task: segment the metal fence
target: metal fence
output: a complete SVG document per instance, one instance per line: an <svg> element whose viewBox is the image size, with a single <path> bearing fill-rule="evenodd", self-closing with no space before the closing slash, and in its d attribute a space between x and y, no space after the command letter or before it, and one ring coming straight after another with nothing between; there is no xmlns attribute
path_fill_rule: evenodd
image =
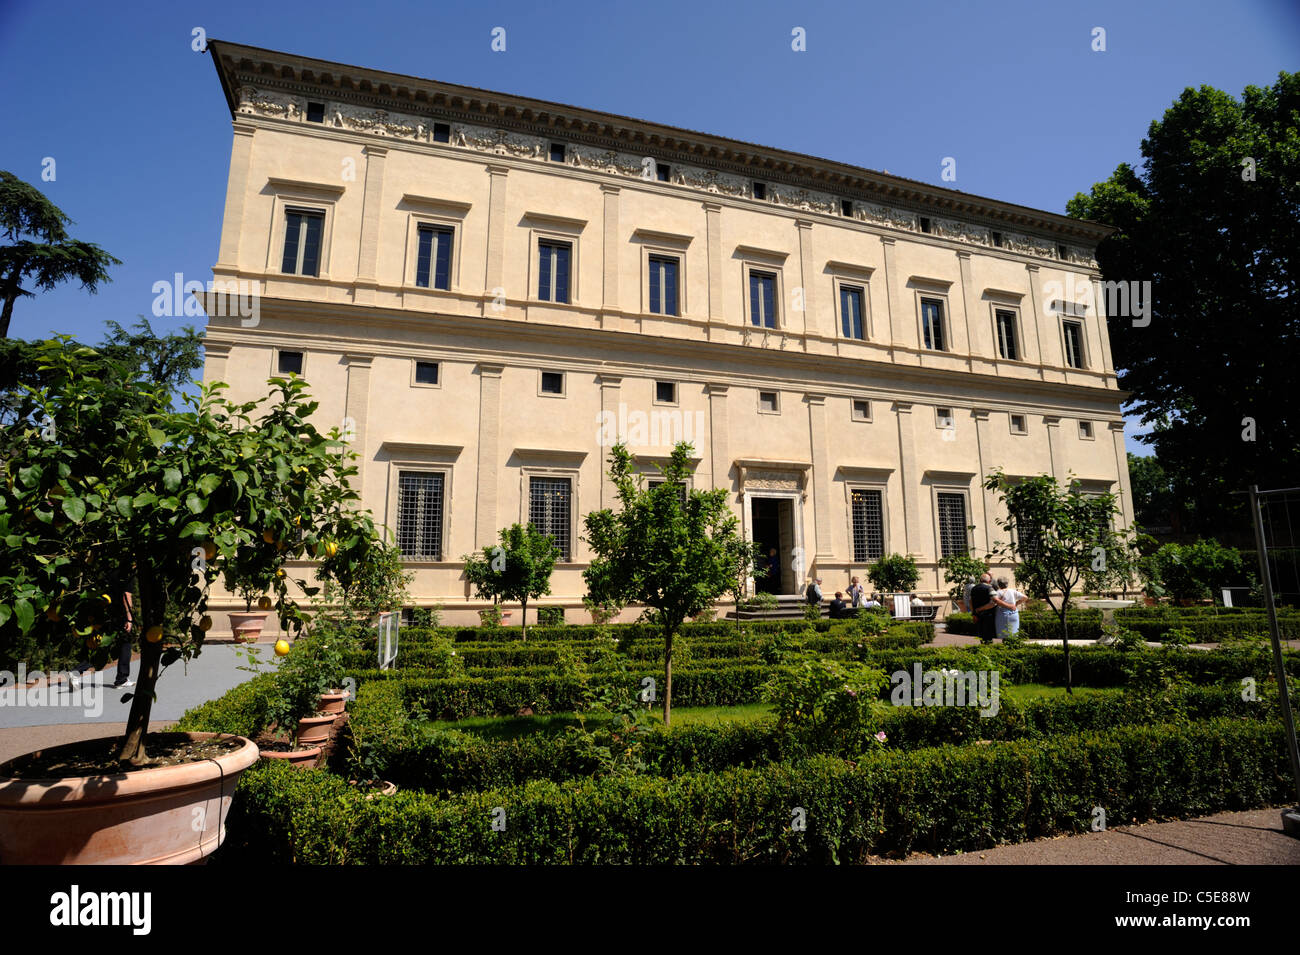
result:
<svg viewBox="0 0 1300 955"><path fill-rule="evenodd" d="M378 647L378 665L381 670L391 669L396 659L398 651L400 627L400 612L387 612L379 614L377 625Z"/></svg>
<svg viewBox="0 0 1300 955"><path fill-rule="evenodd" d="M1250 490L1251 512L1254 526L1264 602L1269 621L1274 664L1297 798L1297 808L1283 814L1284 828L1293 835L1300 835L1300 750L1298 746L1289 683L1285 669L1276 610L1279 596L1287 603L1300 602L1300 576L1297 572L1297 528L1300 515L1300 488L1261 491L1252 484Z"/></svg>

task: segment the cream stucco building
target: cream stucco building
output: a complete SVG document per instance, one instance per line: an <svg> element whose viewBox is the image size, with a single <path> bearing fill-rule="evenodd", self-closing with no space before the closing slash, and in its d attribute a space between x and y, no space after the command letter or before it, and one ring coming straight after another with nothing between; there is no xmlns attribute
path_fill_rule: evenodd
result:
<svg viewBox="0 0 1300 955"><path fill-rule="evenodd" d="M577 608L584 593L582 515L615 502L604 472L605 444L622 436L650 475L678 436L696 447L695 487L726 487L747 534L781 551L781 592L796 593L812 572L834 591L883 552L912 553L923 567L922 592L943 595L939 556L968 547L983 555L998 538L995 499L980 487L985 473L1074 475L1087 488L1120 493L1125 525L1132 519L1121 408L1104 317L1089 299L1101 226L839 163L574 107L215 41L209 43L233 119L233 145L216 280L259 291L255 317L242 316L209 295L205 379L227 381L235 398L261 396L271 375L299 371L320 401L320 424L345 428L360 456L360 493L408 554L417 604L442 603L447 621L474 619L459 556L494 541L500 527L532 518L557 537L566 556L553 577L553 602Z"/></svg>

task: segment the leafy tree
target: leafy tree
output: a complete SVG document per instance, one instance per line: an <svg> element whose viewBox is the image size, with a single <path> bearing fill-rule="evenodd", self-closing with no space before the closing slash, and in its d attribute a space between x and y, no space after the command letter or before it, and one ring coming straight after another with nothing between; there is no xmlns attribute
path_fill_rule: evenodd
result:
<svg viewBox="0 0 1300 955"><path fill-rule="evenodd" d="M1127 455L1133 502L1135 523L1142 529L1164 534L1178 534L1195 520L1187 500L1179 496L1172 477L1156 456L1139 456L1131 452Z"/></svg>
<svg viewBox="0 0 1300 955"><path fill-rule="evenodd" d="M482 554L465 556L465 576L474 587L477 597L493 599L494 604L500 601L518 601L521 605L522 639L527 640L527 602L550 593L550 578L560 551L552 538L541 532L530 522L525 526L517 523L500 530L500 546L485 549Z"/></svg>
<svg viewBox="0 0 1300 955"><path fill-rule="evenodd" d="M730 570L727 592L734 600L737 613L733 622L736 628L739 628L739 612L749 599L748 588L750 579L760 579L768 574L768 568L764 559L762 542L748 541L738 535L728 541L729 552L728 559ZM776 602L774 597L771 602L774 606Z"/></svg>
<svg viewBox="0 0 1300 955"><path fill-rule="evenodd" d="M1243 585L1253 581L1255 577L1250 561L1238 549L1225 547L1213 540L1200 539L1189 545L1166 543L1152 556L1153 575L1162 591L1178 601L1187 602L1217 597L1223 585Z"/></svg>
<svg viewBox="0 0 1300 955"><path fill-rule="evenodd" d="M967 580L973 577L977 580L989 570L987 562L968 553L948 555L939 561L939 567L943 569L945 582L949 585L948 595L955 607L964 597L964 590Z"/></svg>
<svg viewBox="0 0 1300 955"><path fill-rule="evenodd" d="M317 408L301 380L273 378L267 398L236 404L223 397L220 383L186 399L187 410L172 411L166 388L65 338L42 344L48 385L27 391L15 422L0 428L0 658L24 659L33 649L51 659L71 659L86 647L97 665L108 659L108 635L124 630L125 609L121 595L136 585L135 634L141 652L140 673L118 759L133 766L146 763L145 737L161 667L201 651L209 584L225 571L269 566L276 610L283 626L297 632L305 618L289 592L283 564L295 559L337 557L317 573L344 582L372 557L378 538L370 515L353 510L358 497L347 481L356 470L336 432L321 434L308 420ZM189 627L182 632L165 633L169 609L180 610ZM298 586L310 596L319 589L299 579Z"/></svg>
<svg viewBox="0 0 1300 955"><path fill-rule="evenodd" d="M1099 530L1092 560L1083 568L1082 585L1086 592L1097 594L1116 592L1127 598L1128 592L1133 589L1140 574L1139 568L1140 554L1134 534L1130 531L1116 531L1108 526Z"/></svg>
<svg viewBox="0 0 1300 955"><path fill-rule="evenodd" d="M1188 500L1197 530L1226 540L1226 535L1250 536L1242 498L1230 494L1256 482L1263 487L1290 487L1300 466L1300 443L1295 404L1277 398L1300 391L1300 291L1297 287L1296 225L1300 212L1300 73L1281 73L1272 87L1247 86L1240 100L1212 87L1187 88L1141 142L1142 168L1120 164L1110 178L1068 202L1068 214L1113 225L1118 231L1098 245L1097 258L1106 281L1151 281L1149 324L1115 316L1108 325L1120 387L1134 392L1130 409L1154 430L1145 440L1154 446L1175 500Z"/></svg>
<svg viewBox="0 0 1300 955"><path fill-rule="evenodd" d="M119 366L134 372L143 381L166 387L172 392L192 383L192 373L202 367L202 335L191 326L184 326L177 332L163 334L155 331L146 319L142 318L128 330L113 321L106 322L108 331L100 345L95 350L82 353L78 360L85 374L114 374L107 365ZM47 342L0 338L0 425L13 421L16 407L24 400L27 388L38 388L51 384L52 372L41 369L48 364ZM63 346L71 351L85 349L84 345L67 338Z"/></svg>
<svg viewBox="0 0 1300 955"><path fill-rule="evenodd" d="M899 554L886 554L877 560L867 571L867 575L876 590L881 593L905 593L914 590L920 578L920 571L914 559L908 556Z"/></svg>
<svg viewBox="0 0 1300 955"><path fill-rule="evenodd" d="M1067 692L1072 693L1072 678L1068 637L1067 614L1071 595L1078 586L1086 570L1097 558L1110 559L1107 548L1113 545L1115 537L1102 529L1110 526L1116 509L1116 497L1111 494L1085 496L1060 486L1054 478L1047 475L1012 481L996 470L987 477L984 486L1002 496L1008 516L997 523L1012 536L1012 544L999 543L995 552L1014 561L1016 578L1026 586L1031 595L1045 600L1058 617L1065 658Z"/></svg>
<svg viewBox="0 0 1300 955"><path fill-rule="evenodd" d="M88 292L95 293L102 284L110 281L108 267L122 263L95 244L70 238L66 228L72 221L37 189L9 172L0 170L0 233L9 244L0 245L0 338L7 338L14 305L18 298L34 295L22 285L29 277L36 289L47 291L70 279L77 279Z"/></svg>
<svg viewBox="0 0 1300 955"><path fill-rule="evenodd" d="M645 617L662 631L665 643L665 677L662 697L664 723L669 726L671 717L673 642L685 620L705 610L732 587L739 545L738 521L728 505L728 492L724 489L682 491L690 472L691 444L678 442L668 461L661 468L664 482L648 489L642 487L626 446L617 443L610 451L610 474L621 508L618 512L606 509L586 515L586 539L596 555L584 573L591 600L645 605Z"/></svg>

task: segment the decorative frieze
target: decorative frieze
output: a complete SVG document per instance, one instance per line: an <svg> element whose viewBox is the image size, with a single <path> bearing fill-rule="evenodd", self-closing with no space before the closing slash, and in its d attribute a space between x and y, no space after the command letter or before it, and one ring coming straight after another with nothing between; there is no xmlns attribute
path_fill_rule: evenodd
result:
<svg viewBox="0 0 1300 955"><path fill-rule="evenodd" d="M327 126L424 143L432 143L432 124L427 117L362 108L329 100L324 105ZM507 156L544 162L549 160L549 141L545 138L463 123L451 123L450 144L496 156ZM651 179L655 177L655 159L640 155L570 143L566 145L566 163L573 167L626 178ZM753 199L752 181L745 177L673 161L670 182L706 193L746 199ZM306 98L244 86L239 89L237 112L306 123ZM828 193L770 182L766 189L772 205L804 212L838 215L841 197ZM917 213L889 205L853 200L852 218L877 226L916 233L921 230ZM993 244L990 228L950 219L932 218L930 235L987 248ZM1013 232L1003 232L1002 249L1047 260L1060 258L1057 245L1049 241ZM1064 262L1096 269L1096 261L1088 250L1067 246Z"/></svg>

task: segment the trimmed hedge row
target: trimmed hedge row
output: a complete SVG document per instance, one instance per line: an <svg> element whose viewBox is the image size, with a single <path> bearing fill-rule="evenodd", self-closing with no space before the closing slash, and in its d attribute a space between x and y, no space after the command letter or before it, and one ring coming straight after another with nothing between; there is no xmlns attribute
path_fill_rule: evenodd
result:
<svg viewBox="0 0 1300 955"><path fill-rule="evenodd" d="M336 775L278 765L259 765L243 773L228 821L228 842L212 861L242 865L276 863L329 864L576 864L791 863L860 862L885 853L977 851L1002 843L1087 830L1095 807L1105 808L1110 824L1266 806L1287 798L1289 775L1281 725L1224 719L1184 727L1138 726L1041 740L872 754L853 765L835 757L672 778L613 777L560 784L544 781L444 799L415 791L367 800ZM803 809L807 829L796 831L790 826L795 809Z"/></svg>
<svg viewBox="0 0 1300 955"><path fill-rule="evenodd" d="M1259 612L1217 615L1201 614L1174 616L1148 614L1128 616L1125 611L1116 611L1116 625L1136 632L1147 642L1161 642L1166 632L1178 628L1188 629L1193 635L1195 642L1220 642L1226 638L1268 634L1268 618ZM1047 614L1027 614L1022 612L1019 635L1027 639L1061 639L1060 624L1055 617ZM1068 624L1070 639L1095 640L1101 636L1101 616L1099 611L1071 611ZM972 614L952 613L946 618L945 625L949 633L975 635L976 629ZM1283 639L1300 639L1300 615L1279 615L1279 629Z"/></svg>
<svg viewBox="0 0 1300 955"><path fill-rule="evenodd" d="M587 640L616 636L622 639L660 638L663 634L659 628L644 623L609 624L603 627L592 625L532 626L528 628L528 642ZM431 639L450 639L456 642L493 643L508 642L523 642L521 627L412 627L401 627L399 640L414 642ZM841 621L822 620L814 621L793 620L691 623L683 624L682 635L687 638L734 636L738 629L747 629L755 633L768 633L793 627L801 630L808 626L823 632ZM378 637L371 634L368 638L368 645L375 645Z"/></svg>
<svg viewBox="0 0 1300 955"><path fill-rule="evenodd" d="M361 692L348 727L353 739L346 772L357 775L356 757L364 753L367 765L402 788L457 792L516 785L540 778L555 781L601 773L602 762L593 742L571 734L529 736L506 740L485 739L471 733L436 729L409 722L401 694L392 692L394 684L367 685ZM888 707L866 729L863 741L878 730L885 731L890 750L906 750L983 740L1006 741L1101 730L1150 721L1151 711L1145 702L1117 691L1072 699L1036 700L1024 704L1005 698L996 716L982 717L976 707ZM637 754L649 775L671 776L769 764L798 755L802 743L769 720L694 726L642 734ZM1270 721L1277 718L1276 704L1269 696L1247 703L1236 690L1193 687L1183 695L1187 718L1199 720L1231 716ZM861 741L836 738L818 745L820 753L854 759L861 755Z"/></svg>
<svg viewBox="0 0 1300 955"><path fill-rule="evenodd" d="M465 643L457 645L455 651L467 668L495 668L549 666L558 662L561 646L579 652L585 662L590 662L597 651L610 649L608 640L589 640L501 643ZM915 648L932 641L934 632L933 622L898 624L884 634L868 637L853 629L820 630L819 636L807 637L799 630L786 634L790 649L833 655L851 654L859 643L881 649ZM692 639L685 644L691 658L717 660L755 657L776 632ZM442 660L442 650L423 641L400 649L396 668L406 670L427 667ZM635 641L620 642L618 652L621 658L631 661L660 661L664 643L656 638L642 638ZM367 668L375 657L362 649L349 655L349 666Z"/></svg>

